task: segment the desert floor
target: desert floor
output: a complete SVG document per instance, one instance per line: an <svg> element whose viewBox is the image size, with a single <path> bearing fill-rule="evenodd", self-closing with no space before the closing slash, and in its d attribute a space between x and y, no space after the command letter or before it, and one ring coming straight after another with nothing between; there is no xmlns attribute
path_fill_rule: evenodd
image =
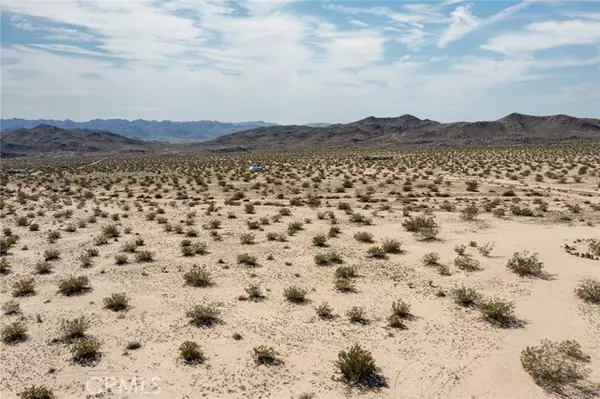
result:
<svg viewBox="0 0 600 399"><path fill-rule="evenodd" d="M436 152L420 164L418 152L367 162L358 155L263 157L267 171L253 174L247 172L249 157L146 157L12 161L3 165L2 217L3 238L18 236L3 257L9 266L2 276L1 303L18 302L21 311L3 317L2 327L18 321L28 329L23 342L1 343L1 397L12 398L31 385L50 387L57 398L111 398L115 397L214 398L548 398L556 395L535 384L520 362L521 351L544 340L576 340L588 356L587 388L569 390L568 397L598 397L600 378L600 305L581 300L574 292L584 278L600 279L600 256L575 256L575 252L587 253L589 240L600 239L599 155L594 150L578 152L509 152L496 154L491 173L477 174L486 168L486 153ZM371 353L386 383L374 388L352 386L342 379L334 364L340 351L356 343ZM91 365L74 362L71 343L61 338L61 321L84 316L91 322L86 335L99 340L101 354ZM484 298L497 298L514 303L514 315L506 326L490 322L477 307L457 305L452 290L462 286L474 289ZM519 276L506 267L514 252L537 253L544 272L533 276ZM220 310L219 321L208 327L191 325L185 313L196 304L210 304ZM404 229L404 221L419 216L433 219L440 228L436 239L425 239ZM71 276L88 276L91 289L76 295L64 295L57 290L61 281ZM186 340L200 344L205 356L201 364L188 364L179 357L179 346ZM195 265L207 267L213 284L206 287L189 286L183 276ZM354 290L344 293L335 288L337 267L354 265L357 276L350 279ZM251 353L259 345L271 346L279 353L276 365L258 365ZM392 302L400 300L411 305L400 329L388 325ZM373 258L367 250L388 238L400 241L402 251ZM105 309L104 299L114 293L125 293L130 300L124 312ZM306 302L298 304L287 301L283 291L291 285L307 289ZM35 272L49 248L60 251L48 274ZM15 282L34 278L34 294L19 296L14 295ZM206 243L206 252L183 257L181 242ZM315 255L333 252L341 257L343 264L316 265ZM462 271L454 261L458 257L478 260L480 270ZM327 237L325 247L314 246L313 237L327 234L333 225L340 228L338 237ZM351 322L346 313L352 306L364 307L364 322ZM336 317L322 320L314 309L327 301ZM257 284L265 297L254 301L247 297L245 287ZM239 264L238 255L247 253L257 258L257 265ZM559 176L535 182L534 175L554 169ZM439 254L438 265L424 265L423 257L430 252ZM107 226L115 226L118 236L98 240ZM359 232L371 233L373 243L359 242L354 236ZM144 242L127 253L122 246L140 237ZM136 253L151 251L153 261L137 262ZM514 206L531 208L533 216L518 216ZM478 250L487 243L496 244L486 257ZM461 211L471 203L479 210L474 216ZM97 248L98 256L80 258L88 248ZM241 244L243 234L253 234L255 243ZM289 235L288 224L297 221L301 229ZM127 264L115 264L118 253L128 256ZM467 181L477 181L476 191L466 191ZM139 341L140 349L125 349L131 341ZM563 167L568 170L566 181L558 182ZM458 255L454 247L466 245L465 255ZM531 173L519 174L534 164L539 168ZM274 240L267 239L268 232L281 233ZM10 167L27 169L10 175ZM49 239L50 232L60 232L60 238ZM444 264L450 275L439 273Z"/></svg>

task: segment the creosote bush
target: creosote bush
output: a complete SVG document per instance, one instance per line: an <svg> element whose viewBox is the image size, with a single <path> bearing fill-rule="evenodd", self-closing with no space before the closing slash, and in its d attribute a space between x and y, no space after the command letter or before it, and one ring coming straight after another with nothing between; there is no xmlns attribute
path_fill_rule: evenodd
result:
<svg viewBox="0 0 600 399"><path fill-rule="evenodd" d="M440 256L436 253L430 252L432 253L429 253L425 254L422 260L424 265L427 266L435 266L439 265Z"/></svg>
<svg viewBox="0 0 600 399"><path fill-rule="evenodd" d="M284 296L286 300L292 303L303 303L307 301L306 296L308 292L307 290L296 286L291 286L285 289L284 290Z"/></svg>
<svg viewBox="0 0 600 399"><path fill-rule="evenodd" d="M103 299L104 307L115 312L120 311L126 310L128 307L129 298L127 297L125 293L114 293L110 296Z"/></svg>
<svg viewBox="0 0 600 399"><path fill-rule="evenodd" d="M585 301L591 303L596 304L600 304L600 280L592 278L586 278L580 282L575 290L576 296Z"/></svg>
<svg viewBox="0 0 600 399"><path fill-rule="evenodd" d="M59 292L66 296L70 296L82 294L90 289L89 280L88 276L69 276L68 278L64 279L59 282Z"/></svg>
<svg viewBox="0 0 600 399"><path fill-rule="evenodd" d="M460 269L465 271L470 272L481 270L480 263L475 259L469 256L461 255L455 258L454 263L456 267Z"/></svg>
<svg viewBox="0 0 600 399"><path fill-rule="evenodd" d="M102 355L100 349L102 344L96 338L90 337L75 341L71 347L71 352L73 361L80 364L85 365L92 364L98 361Z"/></svg>
<svg viewBox="0 0 600 399"><path fill-rule="evenodd" d="M349 384L356 385L371 386L377 379L378 368L372 355L369 351L363 349L357 343L347 350L340 351L338 355L338 359L335 363L336 367L341 374L343 379Z"/></svg>
<svg viewBox="0 0 600 399"><path fill-rule="evenodd" d="M191 341L185 341L180 345L179 349L180 357L185 363L190 364L198 364L204 362L204 354L199 344L195 342Z"/></svg>
<svg viewBox="0 0 600 399"><path fill-rule="evenodd" d="M535 253L530 256L528 251L514 253L512 258L507 262L507 268L517 274L521 276L538 276L542 271L543 267L543 263L537 259L539 254Z"/></svg>
<svg viewBox="0 0 600 399"><path fill-rule="evenodd" d="M60 326L60 331L62 338L68 341L83 338L90 326L90 321L84 316L72 319L62 319Z"/></svg>
<svg viewBox="0 0 600 399"><path fill-rule="evenodd" d="M550 391L562 392L565 386L574 384L584 379L589 375L589 371L583 364L589 361L589 357L581 349L580 344L576 341L567 340L560 342L553 342L544 338L538 346L529 346L521 352L520 360L523 368L533 379L536 384Z"/></svg>
<svg viewBox="0 0 600 399"><path fill-rule="evenodd" d="M483 301L480 306L481 311L484 317L493 324L503 327L509 326L514 319L514 303L496 298L492 298Z"/></svg>
<svg viewBox="0 0 600 399"><path fill-rule="evenodd" d="M194 265L189 271L184 274L184 279L186 284L195 287L207 287L212 285L212 281L209 270L204 266L200 266Z"/></svg>
<svg viewBox="0 0 600 399"><path fill-rule="evenodd" d="M6 344L12 345L27 340L27 327L21 322L14 322L4 326L1 331L0 334L2 341Z"/></svg>
<svg viewBox="0 0 600 399"><path fill-rule="evenodd" d="M33 385L25 389L19 393L19 399L55 399L56 397L52 389L48 388L44 386L35 386Z"/></svg>
<svg viewBox="0 0 600 399"><path fill-rule="evenodd" d="M468 307L477 305L481 299L481 295L475 290L471 288L467 288L463 286L452 290L452 295L456 303L462 306Z"/></svg>
<svg viewBox="0 0 600 399"><path fill-rule="evenodd" d="M256 364L263 365L272 365L277 363L277 357L279 354L274 348L264 345L259 345L261 346L254 347L252 351L252 356Z"/></svg>
<svg viewBox="0 0 600 399"><path fill-rule="evenodd" d="M208 327L219 322L220 321L219 317L221 312L215 305L209 304L198 304L193 307L186 312L186 317L190 318L190 324L199 327Z"/></svg>
<svg viewBox="0 0 600 399"><path fill-rule="evenodd" d="M333 310L330 306L328 302L324 302L314 308L319 318L324 319L325 320L334 318L333 314Z"/></svg>

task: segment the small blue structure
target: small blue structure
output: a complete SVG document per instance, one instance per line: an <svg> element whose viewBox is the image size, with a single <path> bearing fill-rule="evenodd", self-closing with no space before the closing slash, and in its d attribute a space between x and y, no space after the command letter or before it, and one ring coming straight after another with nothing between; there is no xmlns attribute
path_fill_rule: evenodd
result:
<svg viewBox="0 0 600 399"><path fill-rule="evenodd" d="M249 168L250 172L260 172L264 171L264 169L263 165L258 162L253 162Z"/></svg>

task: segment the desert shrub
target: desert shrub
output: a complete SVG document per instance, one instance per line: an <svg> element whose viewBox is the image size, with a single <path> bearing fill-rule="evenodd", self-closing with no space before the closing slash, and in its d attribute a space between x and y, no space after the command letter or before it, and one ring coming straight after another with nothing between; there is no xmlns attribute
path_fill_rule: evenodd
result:
<svg viewBox="0 0 600 399"><path fill-rule="evenodd" d="M303 230L303 223L298 221L294 221L296 222L290 222L288 225L288 230L287 228L288 235L292 236L299 231Z"/></svg>
<svg viewBox="0 0 600 399"><path fill-rule="evenodd" d="M438 266L438 273L443 276L449 276L452 274L449 267L447 265L443 264Z"/></svg>
<svg viewBox="0 0 600 399"><path fill-rule="evenodd" d="M329 302L324 302L314 308L318 316L322 319L329 319L333 318L333 310L328 303Z"/></svg>
<svg viewBox="0 0 600 399"><path fill-rule="evenodd" d="M199 327L207 326L211 326L216 323L220 321L219 317L221 312L217 307L211 304L199 304L190 309L186 313L186 317L190 318L190 324Z"/></svg>
<svg viewBox="0 0 600 399"><path fill-rule="evenodd" d="M46 261L40 261L38 262L37 262L34 268L35 268L35 272L38 274L48 274L52 272L53 265L50 262Z"/></svg>
<svg viewBox="0 0 600 399"><path fill-rule="evenodd" d="M185 235L188 237L197 237L198 235L198 231L195 229L191 228L186 230Z"/></svg>
<svg viewBox="0 0 600 399"><path fill-rule="evenodd" d="M523 368L533 379L536 384L551 391L562 391L564 386L573 384L585 378L589 375L589 371L582 363L589 361L589 357L583 353L578 342L569 340L560 342L553 342L544 338L538 346L529 346L521 352L520 360Z"/></svg>
<svg viewBox="0 0 600 399"><path fill-rule="evenodd" d="M9 301L8 301L2 305L2 311L4 315L11 315L20 314L21 312L20 304L16 301L15 300L11 300Z"/></svg>
<svg viewBox="0 0 600 399"><path fill-rule="evenodd" d="M303 303L307 300L306 296L308 292L307 290L296 286L290 286L284 290L284 296L289 302L294 303Z"/></svg>
<svg viewBox="0 0 600 399"><path fill-rule="evenodd" d="M576 295L581 299L587 302L598 304L600 304L600 280L592 278L588 278L583 280L582 280L578 286L575 290Z"/></svg>
<svg viewBox="0 0 600 399"><path fill-rule="evenodd" d="M386 252L382 247L378 246L373 246L367 250L367 257L381 259L385 259L386 257Z"/></svg>
<svg viewBox="0 0 600 399"><path fill-rule="evenodd" d="M32 386L24 389L23 391L19 392L19 399L55 399L56 397L54 394L53 390L44 386L35 386Z"/></svg>
<svg viewBox="0 0 600 399"><path fill-rule="evenodd" d="M195 342L191 341L185 341L180 345L179 350L180 357L185 363L190 364L198 364L204 362L204 354L199 344Z"/></svg>
<svg viewBox="0 0 600 399"><path fill-rule="evenodd" d="M39 224L37 223L33 223L29 225L29 230L32 231L39 231Z"/></svg>
<svg viewBox="0 0 600 399"><path fill-rule="evenodd" d="M338 291L346 293L350 292L354 292L357 290L352 282L352 281L346 278L337 278L335 282L335 287Z"/></svg>
<svg viewBox="0 0 600 399"><path fill-rule="evenodd" d="M255 238L254 234L246 233L241 235L240 236L240 243L243 245L250 245L255 243Z"/></svg>
<svg viewBox="0 0 600 399"><path fill-rule="evenodd" d="M353 307L349 309L346 313L351 323L359 323L364 324L368 321L366 317L364 308L362 307L353 306Z"/></svg>
<svg viewBox="0 0 600 399"><path fill-rule="evenodd" d="M0 335L4 343L12 345L27 340L27 327L23 323L19 322L14 322L4 326L1 331Z"/></svg>
<svg viewBox="0 0 600 399"><path fill-rule="evenodd" d="M424 255L422 261L425 266L435 266L439 265L439 262L440 258L438 254L433 252Z"/></svg>
<svg viewBox="0 0 600 399"><path fill-rule="evenodd" d="M102 227L102 235L108 238L112 238L119 237L120 233L118 228L117 225L113 224L109 224Z"/></svg>
<svg viewBox="0 0 600 399"><path fill-rule="evenodd" d="M197 267L199 266L194 265L189 271L184 274L184 279L186 284L196 287L207 287L212 285L212 280L209 272L205 266Z"/></svg>
<svg viewBox="0 0 600 399"><path fill-rule="evenodd" d="M409 304L404 301L400 299L397 300L392 303L392 314L393 314L401 318L406 318L410 316L410 308L411 308L410 304Z"/></svg>
<svg viewBox="0 0 600 399"><path fill-rule="evenodd" d="M260 229L260 222L255 220L248 220L247 219L246 224L249 230L256 230Z"/></svg>
<svg viewBox="0 0 600 399"><path fill-rule="evenodd" d="M60 326L60 331L61 335L65 340L70 341L76 339L83 338L90 326L90 321L84 316L73 319L62 319Z"/></svg>
<svg viewBox="0 0 600 399"><path fill-rule="evenodd" d="M124 252L135 253L138 246L134 241L129 241L131 242L124 243L121 249Z"/></svg>
<svg viewBox="0 0 600 399"><path fill-rule="evenodd" d="M53 249L55 248L51 249L46 249L44 252L44 259L45 261L49 261L56 260L60 258L60 251L57 249Z"/></svg>
<svg viewBox="0 0 600 399"><path fill-rule="evenodd" d="M479 184L477 181L473 180L469 181L467 181L465 182L466 186L466 191L476 192L478 188Z"/></svg>
<svg viewBox="0 0 600 399"><path fill-rule="evenodd" d="M436 238L439 233L439 227L433 218L429 218L420 216L411 217L403 222L402 225L407 231L411 232L421 239L426 240L432 240Z"/></svg>
<svg viewBox="0 0 600 399"><path fill-rule="evenodd" d="M534 216L534 214L532 210L526 206L521 207L517 205L512 205L510 208L512 214L516 216Z"/></svg>
<svg viewBox="0 0 600 399"><path fill-rule="evenodd" d="M261 289L259 285L255 284L250 284L249 286L245 288L245 292L247 293L248 297L248 299L256 301L264 298L264 296Z"/></svg>
<svg viewBox="0 0 600 399"><path fill-rule="evenodd" d="M397 254L402 253L401 245L402 245L400 241L393 239L387 238L382 241L381 247L386 253L393 254Z"/></svg>
<svg viewBox="0 0 600 399"><path fill-rule="evenodd" d="M494 248L495 244L494 242L487 242L482 246L478 248L478 250L481 255L486 257L490 255L490 254Z"/></svg>
<svg viewBox="0 0 600 399"><path fill-rule="evenodd" d="M12 295L16 297L20 297L33 295L35 292L35 284L34 279L23 279L16 281L13 285L13 290Z"/></svg>
<svg viewBox="0 0 600 399"><path fill-rule="evenodd" d="M372 385L377 376L378 368L375 363L374 359L369 351L363 349L357 344L355 344L346 351L343 350L339 352L338 359L334 364L346 382L355 385L363 385L368 386Z"/></svg>
<svg viewBox="0 0 600 399"><path fill-rule="evenodd" d="M329 230L328 232L328 236L331 238L334 238L340 235L341 234L341 230L340 228L336 226L332 226Z"/></svg>
<svg viewBox="0 0 600 399"><path fill-rule="evenodd" d="M115 263L118 265L123 265L128 263L128 259L126 255L124 254L116 254L114 258L115 258Z"/></svg>
<svg viewBox="0 0 600 399"><path fill-rule="evenodd" d="M473 220L478 216L479 212L477 206L473 205L468 205L468 206L462 209L461 212L461 218L465 220Z"/></svg>
<svg viewBox="0 0 600 399"><path fill-rule="evenodd" d="M7 259L5 258L1 258L0 261L0 274L3 275L9 274L11 270L11 266Z"/></svg>
<svg viewBox="0 0 600 399"><path fill-rule="evenodd" d="M357 232L354 236L355 239L360 242L367 243L373 243L374 241L373 234L366 232L362 231L364 232Z"/></svg>
<svg viewBox="0 0 600 399"><path fill-rule="evenodd" d="M348 220L353 223L365 225L371 225L373 221L369 218L357 212L353 212Z"/></svg>
<svg viewBox="0 0 600 399"><path fill-rule="evenodd" d="M103 300L104 307L115 312L120 311L126 310L128 307L129 298L127 297L125 293L112 293L110 297L105 297Z"/></svg>
<svg viewBox="0 0 600 399"><path fill-rule="evenodd" d="M60 232L58 231L49 231L47 235L47 241L50 243L55 243L61 236Z"/></svg>
<svg viewBox="0 0 600 399"><path fill-rule="evenodd" d="M100 350L102 344L95 338L89 337L91 338L87 338L75 341L71 348L71 352L73 361L77 363L84 364L90 364L96 362L100 358L102 354Z"/></svg>
<svg viewBox="0 0 600 399"><path fill-rule="evenodd" d="M100 234L93 239L94 245L101 246L99 245L104 245L108 243L108 237L102 234Z"/></svg>
<svg viewBox="0 0 600 399"><path fill-rule="evenodd" d="M196 254L191 246L182 246L181 249L182 256L189 257L193 256Z"/></svg>
<svg viewBox="0 0 600 399"><path fill-rule="evenodd" d="M538 276L542 271L543 267L543 263L538 260L538 255L539 254L535 253L530 256L528 251L524 251L520 253L518 252L514 253L512 258L507 262L507 268L517 274L521 276Z"/></svg>
<svg viewBox="0 0 600 399"><path fill-rule="evenodd" d="M600 240L598 239L592 239L588 241L588 249L590 253L596 256L600 256Z"/></svg>
<svg viewBox="0 0 600 399"><path fill-rule="evenodd" d="M319 234L312 237L312 241L314 246L321 247L326 246L327 238L328 237L323 234Z"/></svg>
<svg viewBox="0 0 600 399"><path fill-rule="evenodd" d="M252 356L256 364L265 365L269 365L277 363L277 357L279 354L274 348L264 345L259 345L261 346L254 347L252 351Z"/></svg>
<svg viewBox="0 0 600 399"><path fill-rule="evenodd" d="M150 262L154 260L154 253L148 250L138 252L135 254L135 258L137 262Z"/></svg>
<svg viewBox="0 0 600 399"><path fill-rule="evenodd" d="M469 256L464 256L458 255L454 261L454 265L461 270L471 272L481 270L479 261Z"/></svg>
<svg viewBox="0 0 600 399"><path fill-rule="evenodd" d="M99 256L99 252L98 249L94 248L86 248L84 252L85 254L91 257L95 257Z"/></svg>
<svg viewBox="0 0 600 399"><path fill-rule="evenodd" d="M314 259L316 264L319 265L325 265L338 264L343 263L343 261L341 257L342 256L337 253L333 251L330 251L326 253L322 253L315 255Z"/></svg>
<svg viewBox="0 0 600 399"><path fill-rule="evenodd" d="M464 256L466 251L466 246L464 245L457 245L454 247L454 251L459 255Z"/></svg>
<svg viewBox="0 0 600 399"><path fill-rule="evenodd" d="M243 254L238 254L237 258L237 262L241 264L245 264L245 265L254 267L258 265L256 256L251 255L247 253L241 253Z"/></svg>
<svg viewBox="0 0 600 399"><path fill-rule="evenodd" d="M475 290L471 288L467 288L463 286L452 290L452 295L456 303L462 306L468 307L477 305L481 298L481 294L480 294Z"/></svg>
<svg viewBox="0 0 600 399"><path fill-rule="evenodd" d="M81 294L90 289L89 280L88 276L71 276L65 279L64 279L59 282L59 292L66 296L70 296L77 295Z"/></svg>
<svg viewBox="0 0 600 399"><path fill-rule="evenodd" d="M203 242L197 242L193 244L191 248L195 254L202 255L206 254L207 252L207 244Z"/></svg>
<svg viewBox="0 0 600 399"><path fill-rule="evenodd" d="M82 268L88 268L92 266L92 260L91 256L86 253L84 253L80 255L79 258L81 265Z"/></svg>
<svg viewBox="0 0 600 399"><path fill-rule="evenodd" d="M514 318L514 303L496 298L492 298L486 300L482 302L480 308L483 315L486 319L494 324L502 326L508 326Z"/></svg>
<svg viewBox="0 0 600 399"><path fill-rule="evenodd" d="M345 278L343 279L353 278L357 276L356 269L354 266L339 266L336 270L334 275L338 278Z"/></svg>

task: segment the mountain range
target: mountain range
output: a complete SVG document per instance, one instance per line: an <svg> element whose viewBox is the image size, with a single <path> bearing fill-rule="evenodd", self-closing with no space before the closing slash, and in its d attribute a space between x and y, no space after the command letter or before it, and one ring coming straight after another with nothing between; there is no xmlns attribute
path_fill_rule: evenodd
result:
<svg viewBox="0 0 600 399"><path fill-rule="evenodd" d="M54 120L42 119L32 120L12 118L12 119L0 119L0 130L9 131L24 128L32 128L42 125L56 126L65 129L86 129L106 131L136 139L175 142L195 142L208 140L223 135L249 129L276 125L276 124L263 121L230 123L214 121L190 121L184 122L136 120L131 121L122 119L96 119L84 122L77 122L70 120Z"/></svg>
<svg viewBox="0 0 600 399"><path fill-rule="evenodd" d="M324 127L293 126L275 126L258 128L222 136L196 146L215 148L242 147L249 149L269 149L350 148L388 148L419 145L426 146L493 145L539 144L600 139L600 119L571 117L567 115L535 116L514 113L495 121L442 123L409 115L390 118L378 118L371 116L358 121L346 124L337 124Z"/></svg>
<svg viewBox="0 0 600 399"><path fill-rule="evenodd" d="M304 125L276 126L265 126L224 135L207 141L190 143L170 143L132 138L106 131L85 129L66 129L46 124L30 128L22 128L0 133L0 149L3 156L49 155L69 154L162 153L217 152L231 152L261 150L291 150L296 151L318 149L359 149L363 148L388 149L413 146L521 145L600 141L600 119L571 117L567 115L535 116L514 113L495 121L442 123L409 115L390 118L369 117L352 123L312 127Z"/></svg>

